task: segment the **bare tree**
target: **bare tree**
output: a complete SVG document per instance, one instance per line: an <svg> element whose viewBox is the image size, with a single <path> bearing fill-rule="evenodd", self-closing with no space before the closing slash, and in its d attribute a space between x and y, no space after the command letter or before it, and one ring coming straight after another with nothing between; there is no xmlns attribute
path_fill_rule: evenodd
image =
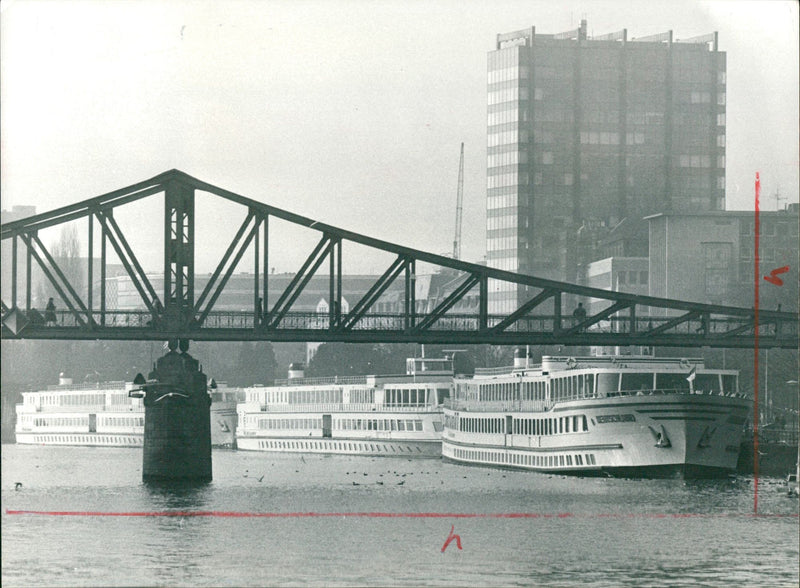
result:
<svg viewBox="0 0 800 588"><path fill-rule="evenodd" d="M52 254L55 260L73 287L79 294L83 292L84 273L81 265L80 250L80 242L76 227L71 224L67 224L62 227L59 239L56 243L52 245Z"/></svg>

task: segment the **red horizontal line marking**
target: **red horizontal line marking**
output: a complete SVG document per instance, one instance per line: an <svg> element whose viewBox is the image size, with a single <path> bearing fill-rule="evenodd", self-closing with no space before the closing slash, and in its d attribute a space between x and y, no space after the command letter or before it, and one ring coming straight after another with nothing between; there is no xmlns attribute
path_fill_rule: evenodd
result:
<svg viewBox="0 0 800 588"><path fill-rule="evenodd" d="M97 517L220 517L243 518L321 518L329 517L372 518L483 518L504 519L517 518L524 519L547 518L689 518L693 517L706 518L757 517L778 517L799 518L800 514L775 514L729 513L712 514L704 513L603 513L591 514L569 513L451 513L425 512L421 513L363 512L254 512L228 511L130 511L126 512L112 511L43 511L6 509L6 515L74 516Z"/></svg>

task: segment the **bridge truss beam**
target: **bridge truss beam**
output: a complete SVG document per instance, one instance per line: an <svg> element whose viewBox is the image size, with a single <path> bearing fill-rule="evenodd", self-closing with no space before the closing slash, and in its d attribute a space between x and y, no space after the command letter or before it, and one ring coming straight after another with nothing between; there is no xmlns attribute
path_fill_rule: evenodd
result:
<svg viewBox="0 0 800 588"><path fill-rule="evenodd" d="M12 262L2 268L3 282L12 286L2 299L2 334L3 338L155 340L178 338L212 341L306 341L458 343L573 345L753 347L757 323L760 347L796 348L798 340L798 313L736 308L608 291L514 273L432 254L344 230L264 204L172 170L140 183L46 213L2 225L2 242L12 248ZM199 296L195 300L195 193L200 191L241 207L245 218ZM164 275L148 277L113 213L120 207L160 193L164 195ZM94 268L94 221L101 229L99 301L94 299L91 286L83 293L69 281L67 272L41 242L39 231L81 219L88 219L88 277L91 285ZM272 218L318 233L319 241L273 304L269 299L270 222ZM343 241L391 255L387 267L348 310L342 308ZM107 265L106 243L110 243L142 301L138 309L109 308L106 289ZM248 249L253 255L253 308L236 311L219 309L216 303ZM418 307L416 277L418 264L431 264L454 276L442 300L429 309ZM32 304L31 264L37 262L46 281L59 296L63 309L44 317ZM323 312L303 312L292 309L327 260L328 308ZM489 293L492 283L525 292L514 310L500 314L490 314ZM401 312L381 313L374 310L379 299L397 280L402 280ZM563 305L593 300L593 308L603 308L588 316L562 315ZM163 300L158 296L153 281L163 280ZM25 264L17 263L22 248ZM466 304L469 295L477 304Z"/></svg>

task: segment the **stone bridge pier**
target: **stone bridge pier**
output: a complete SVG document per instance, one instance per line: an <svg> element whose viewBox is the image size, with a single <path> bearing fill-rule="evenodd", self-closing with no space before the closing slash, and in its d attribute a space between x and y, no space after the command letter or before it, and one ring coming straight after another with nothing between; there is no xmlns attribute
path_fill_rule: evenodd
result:
<svg viewBox="0 0 800 588"><path fill-rule="evenodd" d="M143 482L206 482L212 480L210 413L211 399L207 390L207 377L202 371L198 361L188 354L189 342L183 338L180 342L174 339L168 342L169 352L158 359L147 380L139 383L144 393L145 418L143 460Z"/></svg>

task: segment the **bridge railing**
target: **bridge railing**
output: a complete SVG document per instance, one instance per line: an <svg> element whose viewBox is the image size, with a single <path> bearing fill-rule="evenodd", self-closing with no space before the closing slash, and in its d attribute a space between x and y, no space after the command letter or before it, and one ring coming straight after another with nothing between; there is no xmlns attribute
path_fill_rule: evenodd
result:
<svg viewBox="0 0 800 588"><path fill-rule="evenodd" d="M705 322L699 317L687 320L670 328L667 332L671 334L696 335L723 335L733 330L752 328L752 321L746 318L737 319L733 317L718 318L713 317ZM96 311L79 315L86 322L89 315L97 324L115 328L158 329L150 312L143 310L108 310L103 313ZM256 324L255 316L251 311L233 310L210 311L200 329L204 330L223 329L240 329L251 330L264 327ZM286 314L274 330L309 330L327 331L330 327L330 315L325 313L293 311ZM404 331L406 316L401 313L368 313L351 327L353 331ZM446 314L427 328L432 331L475 332L479 330L479 318L477 314ZM519 319L502 330L506 333L537 333L553 331L557 320L554 315L531 315ZM631 319L627 316L612 316L580 331L586 333L631 334ZM54 323L44 323L37 318L33 323L46 327L79 328L81 324L74 313L67 310L56 310ZM636 318L636 333L646 333L672 320L675 316L642 316ZM797 337L799 324L789 321L780 325L780 336ZM568 315L560 319L560 331L572 330L582 320ZM776 335L775 323L764 321L758 328L761 335ZM489 315L486 326L490 329L504 321L505 315ZM417 325L427 318L427 314L417 314L415 318Z"/></svg>

